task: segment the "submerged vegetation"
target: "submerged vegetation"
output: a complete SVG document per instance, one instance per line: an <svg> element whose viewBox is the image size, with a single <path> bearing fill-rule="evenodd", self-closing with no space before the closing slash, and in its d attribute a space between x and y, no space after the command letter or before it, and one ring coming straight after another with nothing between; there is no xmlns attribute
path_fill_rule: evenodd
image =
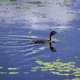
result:
<svg viewBox="0 0 80 80"><path fill-rule="evenodd" d="M52 63L50 62L45 62L41 60L36 61L36 63L40 66L34 67L33 66L32 71L35 72L40 70L41 71L47 71L53 74L67 76L72 76L77 78L71 80L80 80L80 68L78 67L76 67L76 63L74 62L69 62L65 63L58 59L56 61Z"/></svg>
<svg viewBox="0 0 80 80"><path fill-rule="evenodd" d="M6 68L2 66L0 66L0 75L9 74L10 75L14 75L19 74L19 70L18 72L19 68L14 67L10 67ZM7 70L7 71L6 72L6 70Z"/></svg>
<svg viewBox="0 0 80 80"><path fill-rule="evenodd" d="M76 79L71 79L74 80L80 80L80 78L74 78Z"/></svg>
<svg viewBox="0 0 80 80"><path fill-rule="evenodd" d="M54 62L47 62L40 60L34 61L39 65L37 66L32 67L31 71L29 72L20 72L20 68L14 67L9 67L5 69L9 70L7 72L2 70L4 70L4 67L2 66L0 66L0 75L6 75L4 74L13 75L17 75L22 73L23 74L27 74L31 72L35 72L40 71L45 72L49 72L54 75L54 74L60 76L73 76L73 79L63 79L66 80L80 80L80 67L76 67L76 63L74 62L65 62L67 63L60 61L62 60L58 59Z"/></svg>

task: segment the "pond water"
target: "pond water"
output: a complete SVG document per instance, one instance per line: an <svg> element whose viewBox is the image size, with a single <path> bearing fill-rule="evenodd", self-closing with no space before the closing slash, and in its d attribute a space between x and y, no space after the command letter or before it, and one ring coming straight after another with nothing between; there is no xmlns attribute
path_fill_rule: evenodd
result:
<svg viewBox="0 0 80 80"><path fill-rule="evenodd" d="M80 42L80 37L79 16L79 2L78 4L72 7L71 9L73 9L71 14L76 14L76 15L75 19L71 22L69 24L68 19L68 17L66 21L65 18L69 16L67 16L63 18L62 13L59 16L57 11L56 13L58 17L55 18L53 14L53 19L51 18L49 18L53 20L56 22L57 19L58 23L59 24L51 22L42 23L38 24L37 23L34 25L33 23L31 27L31 21L29 24L27 21L26 25L23 20L22 17L18 19L22 19L14 23L8 22L7 21L8 17L4 19L4 14L0 24L0 80L80 80L80 45L79 40ZM53 40L56 42L51 45L56 49L56 52L51 51L51 50L48 44L36 44L32 43L32 40L39 39L49 39L49 35L51 31L56 31L57 33L53 36ZM16 17L19 17L24 14L22 13L24 11L16 10L17 12ZM30 14L32 16L30 17L28 14L30 20L34 21L34 20L36 21L36 19L30 18L32 17L36 18L34 16ZM62 17L63 21L61 21L61 15ZM18 16L18 12L22 12L19 14ZM38 14L35 12L37 17ZM55 70L50 70L50 69L54 69ZM9 16L12 16L10 15L6 14ZM80 2L78 0L76 1ZM44 12L43 9L42 12ZM45 17L45 15L42 16ZM53 66L53 67L50 66L54 65ZM12 7L10 10L11 11ZM14 7L13 9L15 10ZM34 10L33 13L34 15ZM25 14L23 17L24 18ZM70 15L69 17L71 18ZM43 22L45 21L44 19ZM59 71L62 70L61 72ZM54 5L53 7L55 7ZM12 21L14 21L13 19ZM67 25L66 23L67 21ZM33 11L33 8L32 9ZM6 12L6 9L5 10ZM15 15L15 12L14 13ZM65 12L64 13L65 15ZM55 66L57 67L54 67ZM74 75L71 75L72 74Z"/></svg>
<svg viewBox="0 0 80 80"><path fill-rule="evenodd" d="M52 52L49 47L48 45L42 44L41 45L37 44L32 44L31 41L32 43L31 39L28 39L28 37L36 38L47 39L49 36L49 32L51 31L39 31L27 29L25 29L19 26L17 28L15 23L14 27L1 27L0 30L0 61L0 66L2 66L1 71L2 72L7 72L5 73L1 73L1 76L5 76L3 77L1 77L1 79L5 77L5 78L12 78L17 80L18 79L26 79L35 80L39 79L44 80L42 79L49 80L53 80L53 77L56 80L63 80L69 76L64 76L54 75L48 72L40 72L42 71L31 72L32 67L37 66L39 65L35 63L35 61L40 60L47 62L54 62L58 59L65 63L70 62L75 62L77 67L80 67L80 53L79 55L80 50L80 46L79 42L80 40L79 33L80 33L78 29L76 28L69 29L65 31L58 33L56 30L57 34L55 35L56 41L57 42L52 45L56 48L56 52ZM10 72L16 72L11 74L10 73ZM12 25L7 25L10 26Z"/></svg>

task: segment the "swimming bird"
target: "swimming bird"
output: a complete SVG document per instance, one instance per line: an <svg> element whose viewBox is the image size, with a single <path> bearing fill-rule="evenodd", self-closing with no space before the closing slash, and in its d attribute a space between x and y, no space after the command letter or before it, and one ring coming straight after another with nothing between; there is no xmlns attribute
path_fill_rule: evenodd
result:
<svg viewBox="0 0 80 80"><path fill-rule="evenodd" d="M49 44L49 47L51 51L56 52L56 49L52 46L53 45L51 44L56 42L52 40L52 36L56 34L58 32L54 31L51 31L49 37L49 39L45 40L47 39L36 39L31 41L35 44Z"/></svg>

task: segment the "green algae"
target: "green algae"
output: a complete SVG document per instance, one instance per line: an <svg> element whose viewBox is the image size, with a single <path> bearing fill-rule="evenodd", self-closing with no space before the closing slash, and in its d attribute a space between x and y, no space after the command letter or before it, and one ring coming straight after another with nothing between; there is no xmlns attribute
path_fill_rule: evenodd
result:
<svg viewBox="0 0 80 80"><path fill-rule="evenodd" d="M80 78L75 78L73 79L63 79L66 80L80 80Z"/></svg>
<svg viewBox="0 0 80 80"><path fill-rule="evenodd" d="M15 67L10 67L6 68L2 66L0 66L0 74L3 75L7 74L12 75L14 75L15 73L15 75L19 73L18 70L20 69ZM6 71L7 70L9 71Z"/></svg>
<svg viewBox="0 0 80 80"><path fill-rule="evenodd" d="M18 70L18 68L14 68L10 67L10 68L7 69L9 70Z"/></svg>
<svg viewBox="0 0 80 80"><path fill-rule="evenodd" d="M14 75L19 74L19 72L10 72L7 74Z"/></svg>
<svg viewBox="0 0 80 80"><path fill-rule="evenodd" d="M7 72L0 72L0 74L7 74Z"/></svg>
<svg viewBox="0 0 80 80"><path fill-rule="evenodd" d="M72 74L76 76L76 77L80 77L80 72L75 72Z"/></svg>
<svg viewBox="0 0 80 80"><path fill-rule="evenodd" d="M0 3L4 2L5 3L15 2L17 0L0 0Z"/></svg>
<svg viewBox="0 0 80 80"><path fill-rule="evenodd" d="M32 67L31 72L35 72L40 68L36 66L37 67Z"/></svg>
<svg viewBox="0 0 80 80"><path fill-rule="evenodd" d="M19 72L0 72L0 74L5 75L3 74L7 74L14 75L19 74Z"/></svg>
<svg viewBox="0 0 80 80"><path fill-rule="evenodd" d="M71 79L74 80L80 80L80 78L73 78L75 79Z"/></svg>
<svg viewBox="0 0 80 80"><path fill-rule="evenodd" d="M45 62L41 60L36 61L36 63L40 66L36 67L34 67L33 66L32 71L36 70L35 71L41 70L39 71L47 71L53 74L67 76L71 76L80 77L80 68L78 67L76 67L76 63L74 62L70 62L64 63L60 61L62 60L57 59L56 61L52 63L50 62Z"/></svg>
<svg viewBox="0 0 80 80"><path fill-rule="evenodd" d="M64 0L63 2L65 6L69 6L73 4L75 1L73 0Z"/></svg>

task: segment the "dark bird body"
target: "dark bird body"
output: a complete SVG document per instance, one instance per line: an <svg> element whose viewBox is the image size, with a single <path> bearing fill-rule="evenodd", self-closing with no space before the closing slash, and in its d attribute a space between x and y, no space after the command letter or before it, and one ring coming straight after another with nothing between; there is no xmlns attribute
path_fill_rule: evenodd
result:
<svg viewBox="0 0 80 80"><path fill-rule="evenodd" d="M49 46L52 52L53 50L55 53L56 50L53 46L52 48L52 43L55 43L55 41L52 41L52 36L56 34L56 32L55 31L51 31L49 37L49 39L48 40L42 39L38 40L40 39L38 39L31 41L35 44L49 44Z"/></svg>

